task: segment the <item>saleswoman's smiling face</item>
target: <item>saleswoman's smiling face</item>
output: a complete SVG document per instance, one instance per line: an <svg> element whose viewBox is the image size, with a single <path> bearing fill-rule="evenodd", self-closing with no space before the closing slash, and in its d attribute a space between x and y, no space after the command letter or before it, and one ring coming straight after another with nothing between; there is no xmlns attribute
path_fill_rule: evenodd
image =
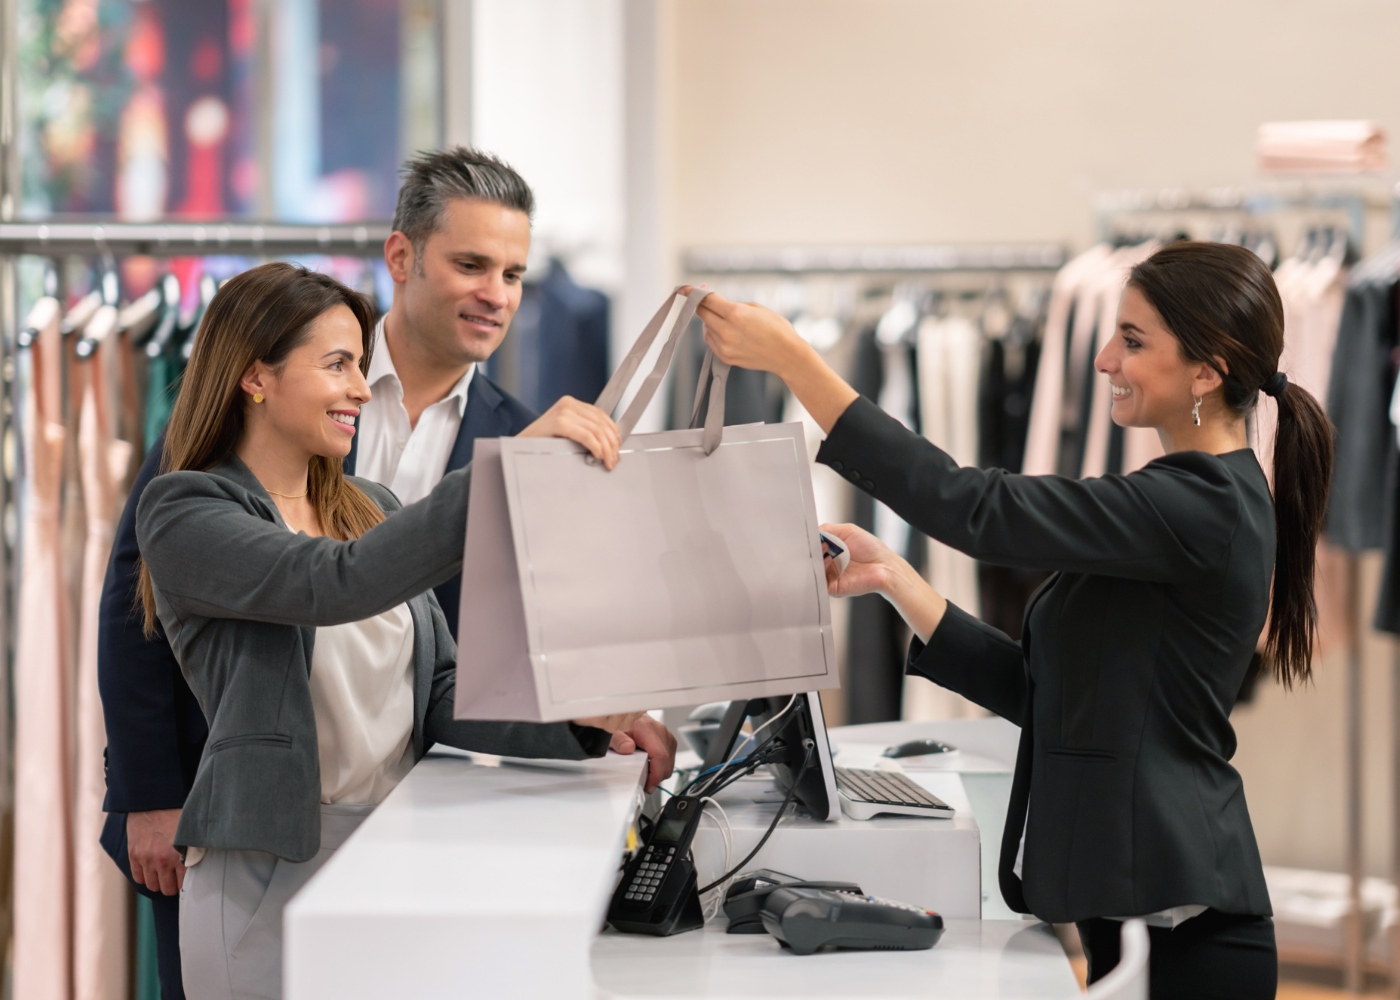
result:
<svg viewBox="0 0 1400 1000"><path fill-rule="evenodd" d="M353 312L345 305L336 305L313 320L307 328L305 338L276 369L258 361L245 377L241 386L250 397L259 392L264 401L248 403L279 437L300 447L308 455L342 458L349 454L360 407L372 396L359 364L363 348L363 332Z"/></svg>
<svg viewBox="0 0 1400 1000"><path fill-rule="evenodd" d="M1096 358L1095 369L1108 377L1112 399L1111 417L1115 424L1125 427L1171 428L1190 421L1196 392L1201 391L1200 379L1207 366L1189 361L1182 355L1180 342L1166 327L1157 311L1137 288L1128 286L1122 295L1115 333Z"/></svg>

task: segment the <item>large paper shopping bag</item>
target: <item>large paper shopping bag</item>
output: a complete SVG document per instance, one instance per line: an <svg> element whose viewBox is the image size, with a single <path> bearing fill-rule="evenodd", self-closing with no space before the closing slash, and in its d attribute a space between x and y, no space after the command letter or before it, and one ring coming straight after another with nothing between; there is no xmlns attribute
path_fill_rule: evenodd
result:
<svg viewBox="0 0 1400 1000"><path fill-rule="evenodd" d="M624 436L621 462L609 473L571 442L536 437L476 441L463 571L455 713L458 718L546 721L837 687L838 675L805 438L800 423L722 427L726 366L707 355L701 383L712 379L705 428L631 435L631 428L656 390L704 292L696 291L676 316L658 361L618 424ZM615 406L671 310L669 301L648 326L598 400L606 410Z"/></svg>

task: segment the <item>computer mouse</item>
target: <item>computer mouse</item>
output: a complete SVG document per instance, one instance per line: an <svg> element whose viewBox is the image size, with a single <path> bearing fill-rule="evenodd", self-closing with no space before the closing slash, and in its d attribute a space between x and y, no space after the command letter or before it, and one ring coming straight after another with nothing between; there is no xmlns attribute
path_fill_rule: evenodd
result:
<svg viewBox="0 0 1400 1000"><path fill-rule="evenodd" d="M859 896L815 889L784 886L773 889L768 895L761 912L762 923L771 935L795 954L808 955L820 950L838 948L872 950L921 950L931 948L941 937L944 927L941 915L923 908L868 896Z"/></svg>
<svg viewBox="0 0 1400 1000"><path fill-rule="evenodd" d="M760 916L762 907L769 894L780 887L806 887L862 895L861 887L853 883L834 881L805 881L789 875L764 869L743 874L734 881L726 893L723 908L729 922L727 934L760 934L766 932Z"/></svg>
<svg viewBox="0 0 1400 1000"><path fill-rule="evenodd" d="M956 752L956 747L934 739L915 739L886 748L881 756L888 758L898 758L951 753Z"/></svg>

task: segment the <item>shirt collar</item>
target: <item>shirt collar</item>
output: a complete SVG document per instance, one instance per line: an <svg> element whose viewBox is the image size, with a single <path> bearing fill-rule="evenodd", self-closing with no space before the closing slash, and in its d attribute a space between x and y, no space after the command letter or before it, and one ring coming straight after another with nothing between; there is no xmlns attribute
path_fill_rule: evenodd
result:
<svg viewBox="0 0 1400 1000"><path fill-rule="evenodd" d="M402 384L394 366L391 354L384 339L386 315L379 318L374 331L374 346L367 381L373 392L379 392L381 383L389 379L402 400ZM453 400L455 410L459 418L464 416L469 386L478 365L472 364L444 398Z"/></svg>

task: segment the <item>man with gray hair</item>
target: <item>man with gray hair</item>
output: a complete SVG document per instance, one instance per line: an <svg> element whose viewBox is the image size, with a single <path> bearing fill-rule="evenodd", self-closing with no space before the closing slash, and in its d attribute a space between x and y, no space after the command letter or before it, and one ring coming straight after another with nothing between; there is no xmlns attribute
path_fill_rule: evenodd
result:
<svg viewBox="0 0 1400 1000"><path fill-rule="evenodd" d="M379 322L368 380L373 398L362 405L345 471L382 483L406 505L426 496L446 472L470 463L476 438L512 436L538 420L536 430L586 441L586 430L607 421L590 405L565 396L540 418L490 380L480 368L502 342L519 305L530 240L534 196L522 177L497 157L462 147L413 156L405 165L393 226L383 253L395 289L391 309ZM186 869L173 845L174 832L207 737L207 727L163 634L148 642L133 609L136 559L135 510L143 489L159 471L163 437L144 462L123 512L104 584L99 623L99 680L107 729L108 818L101 842L139 891L152 900L162 994L166 1000L183 997L178 936L178 895ZM615 733L611 748L625 754L641 748L650 755L648 790L671 773L677 741L662 725L644 716L630 733ZM457 639L460 576L434 589L453 635Z"/></svg>

